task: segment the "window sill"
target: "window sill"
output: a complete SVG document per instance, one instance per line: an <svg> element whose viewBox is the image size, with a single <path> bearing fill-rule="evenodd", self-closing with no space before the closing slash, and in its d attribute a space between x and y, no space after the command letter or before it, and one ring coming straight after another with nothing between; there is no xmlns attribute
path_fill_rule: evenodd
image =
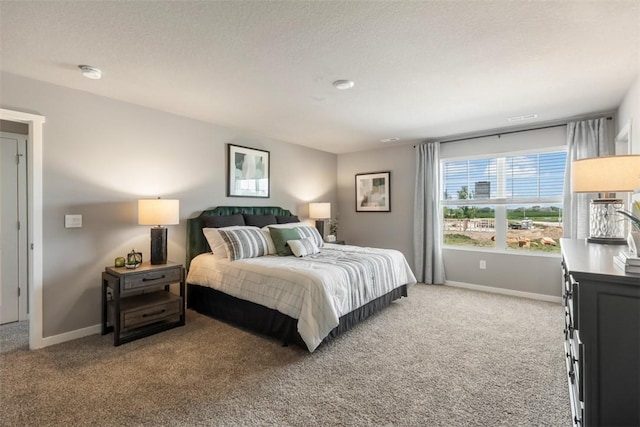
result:
<svg viewBox="0 0 640 427"><path fill-rule="evenodd" d="M452 246L444 245L442 250L460 251L467 252L484 253L488 253L506 255L526 256L531 257L554 258L561 258L560 252L554 253L531 251L524 251L504 250L492 248L463 247L459 246Z"/></svg>

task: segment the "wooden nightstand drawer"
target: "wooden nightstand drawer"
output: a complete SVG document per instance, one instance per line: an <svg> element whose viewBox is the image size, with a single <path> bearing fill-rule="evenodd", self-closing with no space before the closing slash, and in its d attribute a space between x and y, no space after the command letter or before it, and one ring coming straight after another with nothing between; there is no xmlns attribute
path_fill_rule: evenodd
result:
<svg viewBox="0 0 640 427"><path fill-rule="evenodd" d="M170 284L181 280L182 270L181 268L173 268L169 269L159 270L153 271L141 272L137 274L133 274L124 276L124 280L122 282L122 291L130 291L153 286Z"/></svg>
<svg viewBox="0 0 640 427"><path fill-rule="evenodd" d="M177 322L182 314L182 298L176 295L166 292L161 291L148 294L144 294L131 297L121 300L120 315L121 331L126 332L132 329L152 324L158 322ZM110 320L114 318L114 305L112 301L109 308Z"/></svg>

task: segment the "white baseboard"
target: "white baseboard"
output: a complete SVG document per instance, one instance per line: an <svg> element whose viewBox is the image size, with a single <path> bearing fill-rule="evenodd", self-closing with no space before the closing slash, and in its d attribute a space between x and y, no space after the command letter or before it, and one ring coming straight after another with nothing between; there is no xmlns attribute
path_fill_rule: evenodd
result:
<svg viewBox="0 0 640 427"><path fill-rule="evenodd" d="M461 282L449 281L445 281L445 285L448 286L468 289L492 293L502 294L506 295L532 299L561 304L563 298L554 296L520 291L513 290L509 289L492 287Z"/></svg>
<svg viewBox="0 0 640 427"><path fill-rule="evenodd" d="M91 326L48 337L42 338L42 346L39 348L42 348L58 344L91 335L101 333L101 324Z"/></svg>

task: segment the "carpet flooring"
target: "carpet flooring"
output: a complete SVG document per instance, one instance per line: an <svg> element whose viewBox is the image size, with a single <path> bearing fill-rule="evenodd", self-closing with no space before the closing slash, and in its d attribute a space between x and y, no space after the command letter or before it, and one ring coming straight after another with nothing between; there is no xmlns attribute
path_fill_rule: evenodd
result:
<svg viewBox="0 0 640 427"><path fill-rule="evenodd" d="M0 332L0 425L79 426L341 426L345 425L364 426L567 426L571 418L564 368L562 307L556 304L449 287L415 285L403 299L311 354L190 311L185 326L113 348L111 335L95 335L30 352L25 346L6 347L4 326Z"/></svg>

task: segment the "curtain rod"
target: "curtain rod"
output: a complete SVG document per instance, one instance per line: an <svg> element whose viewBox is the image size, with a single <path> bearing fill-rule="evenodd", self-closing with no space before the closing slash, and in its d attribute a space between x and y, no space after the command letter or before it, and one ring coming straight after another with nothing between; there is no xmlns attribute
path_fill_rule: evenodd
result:
<svg viewBox="0 0 640 427"><path fill-rule="evenodd" d="M570 122L567 122L558 124L525 129L506 131L492 134L473 136L462 138L452 139L448 140L446 139L438 142L443 143L456 142L476 139L496 136L500 137L500 136L509 134L539 130L553 128L558 127L565 126ZM606 117L607 120L612 120L612 117ZM414 144L414 149L416 146Z"/></svg>

